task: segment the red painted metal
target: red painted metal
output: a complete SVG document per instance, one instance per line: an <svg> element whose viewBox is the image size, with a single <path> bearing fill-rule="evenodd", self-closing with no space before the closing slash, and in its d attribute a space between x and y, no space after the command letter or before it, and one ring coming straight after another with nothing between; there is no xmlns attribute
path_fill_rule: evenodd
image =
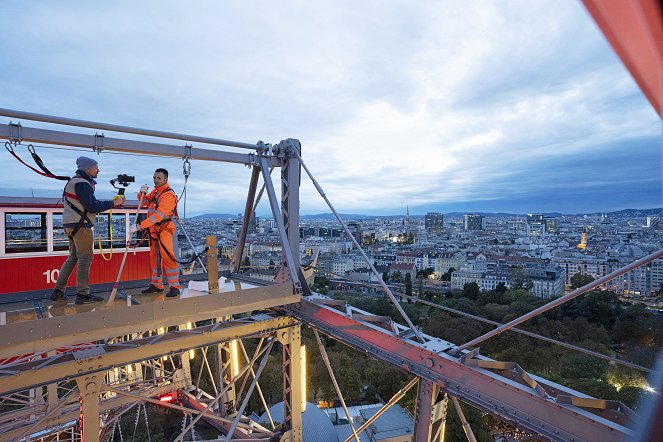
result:
<svg viewBox="0 0 663 442"><path fill-rule="evenodd" d="M660 3L656 0L582 0L585 6L592 16L601 30L658 114L663 115L662 103L663 97L663 17Z"/></svg>
<svg viewBox="0 0 663 442"><path fill-rule="evenodd" d="M0 295L5 294L36 290L44 290L54 288L59 271L68 254L53 256L13 256L0 259ZM110 261L106 261L96 252L90 271L90 284L98 284L115 282L123 254L116 249ZM140 250L135 252L130 251L127 258L121 281L150 279L149 250ZM75 269L69 280L68 287L74 287L76 283Z"/></svg>

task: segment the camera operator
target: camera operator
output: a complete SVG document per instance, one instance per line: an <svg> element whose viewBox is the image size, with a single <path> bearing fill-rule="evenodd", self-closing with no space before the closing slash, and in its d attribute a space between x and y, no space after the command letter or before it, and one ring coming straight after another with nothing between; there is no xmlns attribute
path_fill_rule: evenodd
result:
<svg viewBox="0 0 663 442"><path fill-rule="evenodd" d="M93 258L93 234L92 230L96 214L123 204L125 200L125 196L119 196L112 200L97 200L94 196L96 181L95 181L100 171L97 161L87 157L81 156L76 161L77 168L75 176L68 181L64 189L63 196L64 211L62 220L64 231L68 239L69 251L69 256L62 266L54 289L51 295L51 299L57 302L67 302L65 293L67 282L75 266L78 265L76 274L77 288L76 304L84 304L98 302L104 299L90 294L89 287L89 272Z"/></svg>
<svg viewBox="0 0 663 442"><path fill-rule="evenodd" d="M154 189L148 193L149 187L145 185L141 187L140 192L146 194L141 205L148 208L148 217L139 224L132 226L129 233L133 233L141 229L149 228L150 244L151 284L141 293L160 293L164 290L163 275L165 273L170 291L165 296L169 298L180 296L179 271L179 265L174 255L173 244L173 237L177 231L173 219L177 217L177 196L168 183L168 170L158 167L153 174ZM141 193L136 196L140 199ZM161 263L159 267L159 258ZM163 273L159 272L163 269Z"/></svg>

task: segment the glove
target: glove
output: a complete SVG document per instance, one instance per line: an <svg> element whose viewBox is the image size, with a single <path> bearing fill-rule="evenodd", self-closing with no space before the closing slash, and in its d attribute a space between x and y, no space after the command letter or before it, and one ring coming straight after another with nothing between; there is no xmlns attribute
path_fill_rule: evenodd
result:
<svg viewBox="0 0 663 442"><path fill-rule="evenodd" d="M140 226L138 224L135 224L131 225L128 232L130 236L137 232L141 230Z"/></svg>
<svg viewBox="0 0 663 442"><path fill-rule="evenodd" d="M143 184L145 185L141 186L140 191L141 192L146 194L147 192L148 194L149 186L147 184Z"/></svg>

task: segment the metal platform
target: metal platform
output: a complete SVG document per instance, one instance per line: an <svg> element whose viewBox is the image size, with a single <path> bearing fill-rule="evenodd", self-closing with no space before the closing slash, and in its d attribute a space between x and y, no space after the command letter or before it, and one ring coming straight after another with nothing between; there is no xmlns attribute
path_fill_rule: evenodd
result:
<svg viewBox="0 0 663 442"><path fill-rule="evenodd" d="M126 290L126 296L117 297L111 305L106 304L109 293L105 294L104 301L93 304L76 305L72 297L67 304L44 300L20 301L0 306L0 360L23 355L35 355L87 342L92 342L138 332L234 315L298 302L301 296L293 294L292 283L287 283L261 287L245 282L228 280L216 294L184 288L180 297L172 299L165 298L164 293L144 295L137 289Z"/></svg>

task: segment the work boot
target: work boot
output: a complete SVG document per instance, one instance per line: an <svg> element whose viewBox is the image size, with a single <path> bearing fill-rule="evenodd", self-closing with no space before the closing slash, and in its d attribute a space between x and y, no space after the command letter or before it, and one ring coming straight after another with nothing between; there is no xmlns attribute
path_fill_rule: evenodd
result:
<svg viewBox="0 0 663 442"><path fill-rule="evenodd" d="M142 295L143 294L160 293L163 292L163 288L159 288L155 286L152 284L150 284L147 288L141 291Z"/></svg>
<svg viewBox="0 0 663 442"><path fill-rule="evenodd" d="M167 298L172 298L180 296L180 291L178 288L172 287L171 287L169 291L166 295Z"/></svg>
<svg viewBox="0 0 663 442"><path fill-rule="evenodd" d="M51 300L57 302L67 302L67 298L64 292L58 289L54 289L50 297Z"/></svg>
<svg viewBox="0 0 663 442"><path fill-rule="evenodd" d="M88 304L103 301L104 298L102 297L88 294L88 295L77 294L75 302L75 304L81 305L82 304Z"/></svg>

